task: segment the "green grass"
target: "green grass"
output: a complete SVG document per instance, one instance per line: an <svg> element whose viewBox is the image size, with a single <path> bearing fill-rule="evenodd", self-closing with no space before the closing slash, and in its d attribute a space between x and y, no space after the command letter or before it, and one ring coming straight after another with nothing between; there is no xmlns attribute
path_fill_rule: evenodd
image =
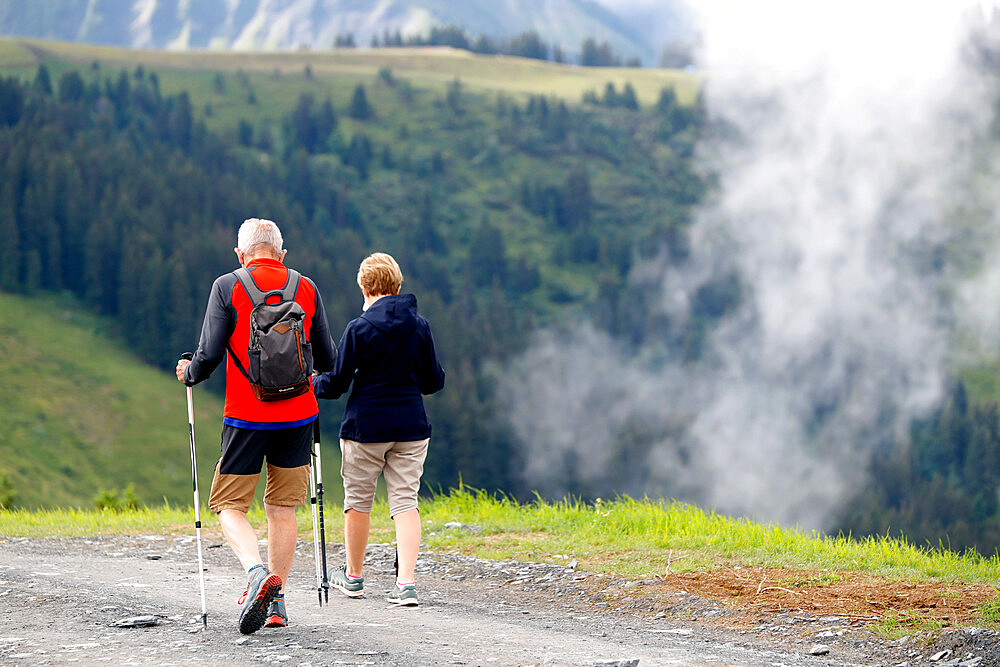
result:
<svg viewBox="0 0 1000 667"><path fill-rule="evenodd" d="M141 502L182 501L192 493L185 390L170 374L143 363L121 343L108 335L109 321L89 314L74 300L51 297L29 297L0 293L0 310L21 315L7 318L0 328L0 418L4 431L0 444L0 473L6 473L15 486L19 504L27 506L89 506L97 489L121 489L134 482ZM217 455L222 405L218 398L200 390L196 400L196 430L201 438L199 475L208 481Z"/></svg>
<svg viewBox="0 0 1000 667"><path fill-rule="evenodd" d="M165 499L174 504L191 502L191 475L185 391L173 375L142 362L113 336L113 321L90 314L75 300L51 296L31 297L0 293L0 310L13 315L0 324L0 412L0 471L14 484L18 504L27 507L93 507L92 500L100 489L121 490L133 482L139 501L156 506ZM223 401L209 392L196 388L195 395L199 474L203 498L207 498L213 468L218 455ZM333 473L340 462L335 445L327 444L326 467ZM338 483L329 490L334 500L341 497ZM84 522L85 513L70 515ZM151 520L144 513L135 521Z"/></svg>
<svg viewBox="0 0 1000 667"><path fill-rule="evenodd" d="M875 538L858 541L831 537L721 516L684 504L632 500L628 498L588 505L572 501L552 503L538 501L528 504L463 489L424 500L421 506L425 542L431 549L453 551L490 558L565 563L567 558L578 558L582 569L639 578L665 574L669 563L670 572L694 571L736 565L869 573L889 579L958 581L970 583L992 583L1000 579L1000 558L919 548L895 539ZM191 509L166 506L119 513L83 512L74 510L0 511L0 536L56 536L134 533L169 533L190 531ZM393 535L385 501L378 501L372 515L373 541L390 542ZM342 530L341 506L332 501L327 507L327 531L330 541L339 541ZM309 539L311 519L306 507L298 512L301 535ZM480 532L443 528L452 520L482 528ZM202 512L207 532L217 531L217 523L210 513ZM257 507L251 514L251 521L263 528L263 515ZM806 585L835 581L833 574Z"/></svg>
<svg viewBox="0 0 1000 667"><path fill-rule="evenodd" d="M1000 597L982 604L979 609L979 622L995 626L1000 625Z"/></svg>
<svg viewBox="0 0 1000 667"><path fill-rule="evenodd" d="M930 619L920 618L905 611L893 610L888 610L883 619L875 622L870 627L871 631L887 640L897 640L905 636L934 636L949 625L938 619Z"/></svg>
<svg viewBox="0 0 1000 667"><path fill-rule="evenodd" d="M859 571L896 579L952 579L973 583L997 581L1000 576L1000 558L919 548L893 538L879 537L857 541L844 537L831 537L709 513L691 505L621 499L590 506L575 502L518 504L512 500L462 492L435 498L423 515L432 531L436 521L455 520L484 527L478 536L450 530L427 539L436 546L469 549L486 556L547 559L556 554L571 555L593 569L635 576L664 574L669 563L672 572L701 570L731 564L804 569Z"/></svg>
<svg viewBox="0 0 1000 667"><path fill-rule="evenodd" d="M93 509L63 508L36 510L22 509L0 510L0 537L78 537L104 535L161 534L171 534L193 532L194 514L190 502L186 506L167 503L157 506L149 506L119 511L101 511ZM217 516L203 507L201 515L204 534L211 536L221 535ZM311 515L308 508L300 508L297 515L300 532L305 536L311 536ZM247 516L255 526L266 530L266 519L261 505L257 501ZM327 510L335 515L339 512L338 502Z"/></svg>

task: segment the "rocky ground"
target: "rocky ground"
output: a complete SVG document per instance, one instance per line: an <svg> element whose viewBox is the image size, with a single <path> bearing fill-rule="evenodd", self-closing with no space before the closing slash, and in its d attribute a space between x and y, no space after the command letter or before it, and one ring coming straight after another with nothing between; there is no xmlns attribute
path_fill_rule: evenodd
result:
<svg viewBox="0 0 1000 667"><path fill-rule="evenodd" d="M201 629L195 546L192 537L152 536L75 539L0 539L0 664L251 664L277 662L293 665L359 664L425 665L555 664L592 665L938 665L976 667L1000 666L1000 636L991 631L971 628L943 634L930 644L918 637L887 642L864 630L871 619L860 614L826 615L818 603L749 608L696 593L706 586L687 575L640 581L579 572L571 559L556 565L487 560L450 554L424 553L418 568L419 608L393 608L382 599L392 580L392 546L371 546L364 599L346 599L333 590L328 607L317 605L311 544L301 544L287 595L291 626L286 629L266 629L246 638L236 631L237 599L246 581L232 554L213 537L205 541L209 628ZM767 574L751 570L733 574L761 593L767 586ZM151 627L114 627L115 622L150 615ZM342 563L342 550L331 544L329 563Z"/></svg>

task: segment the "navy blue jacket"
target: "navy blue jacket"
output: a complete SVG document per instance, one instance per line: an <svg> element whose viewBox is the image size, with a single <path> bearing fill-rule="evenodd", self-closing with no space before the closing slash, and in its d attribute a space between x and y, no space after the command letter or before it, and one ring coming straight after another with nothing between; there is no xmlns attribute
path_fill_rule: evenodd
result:
<svg viewBox="0 0 1000 667"><path fill-rule="evenodd" d="M383 296L358 318L348 324L338 346L338 356L333 370L313 377L313 387L318 398L337 399L353 384L341 426L340 437L358 442L416 441L431 437L431 426L425 412L422 395L437 392L444 387L445 374L438 360L429 324L417 311L417 303L414 294Z"/></svg>

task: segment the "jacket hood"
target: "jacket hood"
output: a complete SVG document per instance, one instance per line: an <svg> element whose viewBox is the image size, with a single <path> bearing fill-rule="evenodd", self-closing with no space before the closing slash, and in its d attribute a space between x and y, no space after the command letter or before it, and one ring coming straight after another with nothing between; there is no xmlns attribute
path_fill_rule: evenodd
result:
<svg viewBox="0 0 1000 667"><path fill-rule="evenodd" d="M400 337L413 331L417 325L417 300L413 294L384 296L377 300L361 317L370 323L381 332L393 338Z"/></svg>

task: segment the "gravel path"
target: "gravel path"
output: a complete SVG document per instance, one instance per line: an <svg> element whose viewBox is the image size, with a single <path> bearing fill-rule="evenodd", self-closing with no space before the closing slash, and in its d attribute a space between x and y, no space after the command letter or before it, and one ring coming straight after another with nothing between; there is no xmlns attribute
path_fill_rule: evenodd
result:
<svg viewBox="0 0 1000 667"><path fill-rule="evenodd" d="M333 589L328 606L317 606L311 544L300 544L286 599L292 625L286 629L265 629L247 638L236 631L237 601L246 581L229 549L210 539L205 542L209 627L201 631L194 538L151 536L77 539L11 539L0 542L0 664L251 664L273 662L295 665L356 664L426 665L593 664L700 665L894 665L907 657L907 646L841 636L826 630L833 639L815 639L819 625L836 628L830 619L776 619L773 627L739 631L727 627L722 619L694 620L698 616L712 617L715 603L689 598L680 613L668 615L608 608L597 601L608 578L574 572L571 567L495 561L445 554L423 554L418 569L419 608L395 608L384 602L383 595L392 581L392 547L372 544L369 553L365 598L347 599ZM130 629L109 627L109 623L137 615L159 615L159 626ZM808 654L820 642L830 644L830 652L820 657ZM342 563L342 550L331 544L329 563Z"/></svg>

